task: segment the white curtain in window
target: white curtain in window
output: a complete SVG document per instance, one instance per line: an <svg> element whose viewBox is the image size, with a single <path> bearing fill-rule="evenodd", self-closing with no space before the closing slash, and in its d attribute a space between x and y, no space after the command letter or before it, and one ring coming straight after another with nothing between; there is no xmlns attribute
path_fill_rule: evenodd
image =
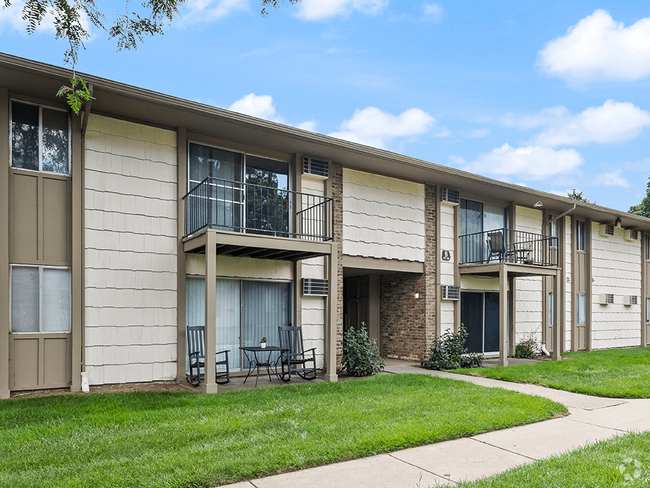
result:
<svg viewBox="0 0 650 488"><path fill-rule="evenodd" d="M586 324L586 298L585 294L577 294L577 323L581 325Z"/></svg>
<svg viewBox="0 0 650 488"><path fill-rule="evenodd" d="M240 315L241 311L240 302L240 281L236 280L222 279L217 279L216 286L216 351L229 349L229 365L232 370L236 370L241 368L240 336Z"/></svg>
<svg viewBox="0 0 650 488"><path fill-rule="evenodd" d="M39 328L39 268L35 267L23 267L13 266L12 271L11 296L11 306L12 332L38 332Z"/></svg>
<svg viewBox="0 0 650 488"><path fill-rule="evenodd" d="M71 321L71 292L70 273L68 269L52 269L44 268L42 273L42 305L41 332L69 332Z"/></svg>

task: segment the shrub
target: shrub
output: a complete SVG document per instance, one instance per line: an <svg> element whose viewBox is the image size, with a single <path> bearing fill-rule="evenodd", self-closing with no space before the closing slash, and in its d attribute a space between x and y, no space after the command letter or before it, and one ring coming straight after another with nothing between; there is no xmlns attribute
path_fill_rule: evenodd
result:
<svg viewBox="0 0 650 488"><path fill-rule="evenodd" d="M468 333L462 324L457 334L447 330L442 336L436 337L430 349L429 358L421 361L421 365L427 369L442 370L461 368L481 367L484 359L483 355L475 353L468 353L465 345L468 335Z"/></svg>
<svg viewBox="0 0 650 488"><path fill-rule="evenodd" d="M533 358L539 354L539 350L537 342L533 336L529 336L528 338L519 342L515 347L515 358Z"/></svg>
<svg viewBox="0 0 650 488"><path fill-rule="evenodd" d="M385 366L385 362L380 356L376 341L369 338L367 331L363 328L356 330L352 327L345 333L343 339L343 357L342 370L346 370L352 376L369 376L380 372Z"/></svg>

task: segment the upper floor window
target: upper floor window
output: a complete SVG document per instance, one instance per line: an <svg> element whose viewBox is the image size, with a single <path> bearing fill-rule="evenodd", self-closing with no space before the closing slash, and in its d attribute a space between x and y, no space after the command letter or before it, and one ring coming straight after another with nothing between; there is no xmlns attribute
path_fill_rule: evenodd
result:
<svg viewBox="0 0 650 488"><path fill-rule="evenodd" d="M576 251L586 251L586 225L584 221L576 221Z"/></svg>
<svg viewBox="0 0 650 488"><path fill-rule="evenodd" d="M646 260L650 260L650 233L646 232L645 233L645 258Z"/></svg>
<svg viewBox="0 0 650 488"><path fill-rule="evenodd" d="M11 104L11 166L16 168L65 174L69 174L70 150L70 126L68 113L64 111L21 102L13 100Z"/></svg>

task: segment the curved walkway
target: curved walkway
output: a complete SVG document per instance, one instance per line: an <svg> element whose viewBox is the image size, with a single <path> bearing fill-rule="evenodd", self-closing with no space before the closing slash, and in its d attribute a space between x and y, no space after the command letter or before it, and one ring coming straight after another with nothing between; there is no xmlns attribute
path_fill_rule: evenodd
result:
<svg viewBox="0 0 650 488"><path fill-rule="evenodd" d="M449 484L453 486L458 481L479 479L503 472L514 467L582 447L587 444L631 432L650 431L650 399L629 400L594 397L532 385L520 384L422 369L416 363L392 361L386 369L387 373L416 373L467 381L481 386L496 387L544 397L565 405L569 411L569 416L454 440L437 443L390 453L232 484L229 488L283 488L295 486L306 486L312 488L379 488L414 488Z"/></svg>

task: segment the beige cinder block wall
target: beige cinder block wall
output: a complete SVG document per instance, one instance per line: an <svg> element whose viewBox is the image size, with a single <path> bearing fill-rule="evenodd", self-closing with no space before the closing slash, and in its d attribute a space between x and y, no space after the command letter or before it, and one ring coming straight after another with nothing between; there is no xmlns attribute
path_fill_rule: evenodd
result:
<svg viewBox="0 0 650 488"><path fill-rule="evenodd" d="M639 325L641 316L641 271L639 260L641 240L626 241L624 237L624 229L614 228L614 236L601 236L599 222L592 222L592 229L592 334L591 348L597 349L636 346L640 345L641 333ZM605 305L599 304L599 294L614 294L614 303ZM623 299L627 295L638 296L638 304L626 306Z"/></svg>
<svg viewBox="0 0 650 488"><path fill-rule="evenodd" d="M450 257L448 261L441 260L440 267L440 285L450 285L461 286L461 283L456 283L456 269L458 265L457 258L455 251L455 206L444 203L440 203L440 208L440 252L447 251ZM441 334L447 331L454 331L454 301L446 300L441 300L440 307L441 316L440 321Z"/></svg>
<svg viewBox="0 0 650 488"><path fill-rule="evenodd" d="M542 341L542 307L546 306L546 298L542 296L542 277L521 277L516 279L516 343L526 339L531 336L535 338L538 343ZM516 206L516 230L538 234L542 234L543 212L539 210L526 207Z"/></svg>
<svg viewBox="0 0 650 488"><path fill-rule="evenodd" d="M176 270L176 227L177 213L176 190L176 134L170 131L91 114L86 135L85 164L85 369L92 384L101 384L171 380L176 377L176 327L177 323Z"/></svg>

